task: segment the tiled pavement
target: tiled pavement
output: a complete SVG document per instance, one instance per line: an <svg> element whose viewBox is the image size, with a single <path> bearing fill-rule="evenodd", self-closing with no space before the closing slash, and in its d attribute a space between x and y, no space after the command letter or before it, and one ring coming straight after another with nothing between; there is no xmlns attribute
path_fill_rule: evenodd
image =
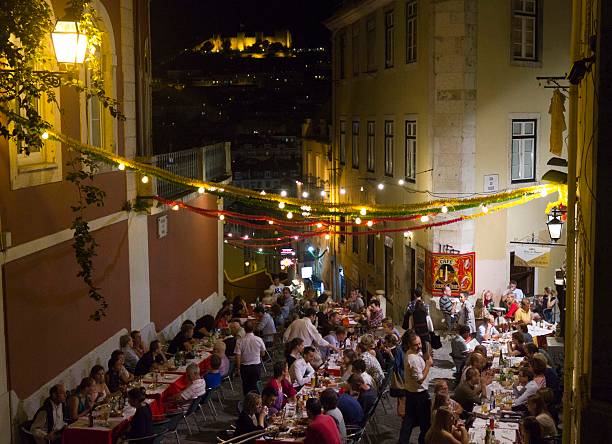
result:
<svg viewBox="0 0 612 444"><path fill-rule="evenodd" d="M223 409L216 402L218 417L215 421L206 407L207 422L197 415L200 430L198 431L193 417L189 419L193 434L189 435L184 422L179 428L181 443L187 444L200 443L216 443L216 436L221 432L229 428L230 424L233 424L238 414L237 404L241 397L240 383L237 379L234 385L235 392L232 393L226 383L224 387L225 398ZM370 426L370 439L372 444L388 444L397 443L401 422L396 413L395 399L389 397L385 402L386 410L380 404L377 410L376 417L377 428ZM434 379L441 378L452 379L452 369L453 365L449 355L450 351L450 342L443 339L443 348L434 352L434 366L430 373L430 389L432 389ZM164 439L164 444L177 442L173 434ZM410 443L417 443L418 429L414 429ZM264 381L269 378L265 375ZM361 441L367 443L366 439ZM272 368L268 364L268 369Z"/></svg>

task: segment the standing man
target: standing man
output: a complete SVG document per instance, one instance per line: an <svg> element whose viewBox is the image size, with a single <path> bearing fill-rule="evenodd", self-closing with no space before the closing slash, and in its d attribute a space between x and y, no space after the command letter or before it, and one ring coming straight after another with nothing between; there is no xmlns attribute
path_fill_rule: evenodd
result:
<svg viewBox="0 0 612 444"><path fill-rule="evenodd" d="M273 283L270 285L269 290L271 290L273 294L277 296L281 295L282 292L285 287L285 285L280 282L280 278L277 274L273 274Z"/></svg>
<svg viewBox="0 0 612 444"><path fill-rule="evenodd" d="M443 294L440 298L439 302L439 306L441 311L443 315L448 328L451 332L454 328L454 325L456 316L454 312L456 302L451 299L452 293L451 287L448 285L444 286Z"/></svg>
<svg viewBox="0 0 612 444"><path fill-rule="evenodd" d="M244 325L245 334L244 338L238 339L235 350L236 362L236 367L239 368L240 374L242 380L243 392L245 396L252 391L257 391L257 383L261 378L262 358L265 354L266 348L262 339L254 335L254 326L252 321L248 320Z"/></svg>
<svg viewBox="0 0 612 444"><path fill-rule="evenodd" d="M462 309L463 315L462 317L463 321L463 325L468 326L472 334L476 332L475 316L473 303L469 299L469 294L466 292L460 292L460 302L463 304Z"/></svg>
<svg viewBox="0 0 612 444"><path fill-rule="evenodd" d="M420 432L418 440L419 444L424 444L425 440L425 435L430 428L431 416L431 402L428 390L427 379L430 369L433 364L433 359L430 355L427 360L423 360L421 339L413 330L407 330L402 338L402 346L405 352L404 361L404 380L406 400L405 413L400 432L398 444L409 444L412 429L416 426L420 427Z"/></svg>
<svg viewBox="0 0 612 444"><path fill-rule="evenodd" d="M517 288L517 282L514 280L510 280L508 287L508 290L506 291L506 295L510 293L514 295L514 300L515 298L516 302L520 304L520 303L524 297L524 295L523 291L519 288Z"/></svg>

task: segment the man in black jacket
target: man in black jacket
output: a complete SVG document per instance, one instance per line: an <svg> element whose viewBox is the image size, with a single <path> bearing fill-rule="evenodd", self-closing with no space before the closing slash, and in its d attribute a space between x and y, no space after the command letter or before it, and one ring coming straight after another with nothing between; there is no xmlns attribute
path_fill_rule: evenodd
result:
<svg viewBox="0 0 612 444"><path fill-rule="evenodd" d="M57 443L61 442L61 435L65 426L64 417L64 413L66 398L66 390L63 384L57 384L50 388L50 396L46 399L41 407L34 416L30 430L34 437L37 443Z"/></svg>

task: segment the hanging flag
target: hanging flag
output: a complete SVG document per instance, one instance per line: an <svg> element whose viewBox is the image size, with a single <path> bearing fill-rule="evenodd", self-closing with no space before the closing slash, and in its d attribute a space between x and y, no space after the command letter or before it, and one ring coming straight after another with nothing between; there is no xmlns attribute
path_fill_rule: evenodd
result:
<svg viewBox="0 0 612 444"><path fill-rule="evenodd" d="M563 133L566 129L565 116L564 117L565 107L564 103L565 101L565 97L558 89L554 89L549 109L549 113L551 117L550 142L550 152L556 156L561 156L563 145Z"/></svg>

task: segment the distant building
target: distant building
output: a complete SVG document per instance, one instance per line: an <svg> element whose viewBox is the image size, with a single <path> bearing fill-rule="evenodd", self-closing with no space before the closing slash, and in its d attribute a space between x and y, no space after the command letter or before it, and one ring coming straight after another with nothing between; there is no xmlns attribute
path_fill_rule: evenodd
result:
<svg viewBox="0 0 612 444"><path fill-rule="evenodd" d="M289 30L274 31L274 35L266 35L262 32L256 32L252 35L248 35L244 32L240 32L235 36L222 36L219 34L215 34L209 39L204 41L194 48L200 50L204 49L208 46L211 52L220 52L225 49L225 45L229 45L226 49L242 52L258 46L262 49L266 46L274 44L280 44L283 48L288 49L292 48L292 36Z"/></svg>

